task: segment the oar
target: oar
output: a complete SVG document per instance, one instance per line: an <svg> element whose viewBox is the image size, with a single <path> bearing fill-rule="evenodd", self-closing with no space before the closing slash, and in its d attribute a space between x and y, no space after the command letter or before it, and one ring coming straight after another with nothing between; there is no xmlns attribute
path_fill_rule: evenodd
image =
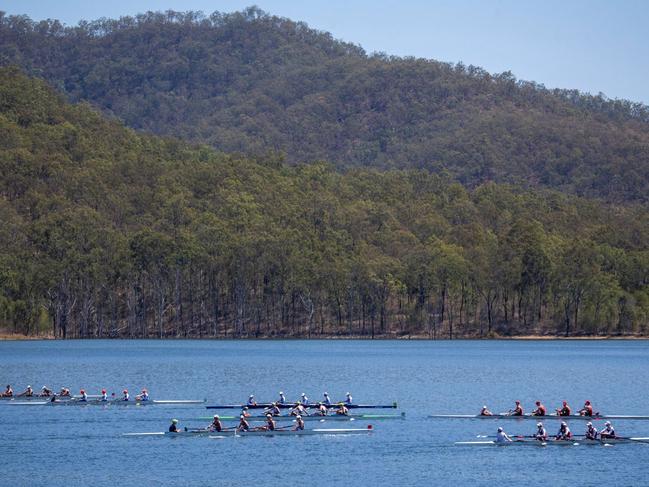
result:
<svg viewBox="0 0 649 487"><path fill-rule="evenodd" d="M219 433L218 431L214 430L213 431L210 427L202 428L189 428L185 427L184 431L187 432L206 432ZM235 427L224 427L221 432L232 431L237 428Z"/></svg>
<svg viewBox="0 0 649 487"><path fill-rule="evenodd" d="M146 432L144 433L123 433L122 436L154 436L165 435L165 433L163 432Z"/></svg>
<svg viewBox="0 0 649 487"><path fill-rule="evenodd" d="M536 438L536 436L532 435L507 435L511 438L523 439L524 438ZM494 435L476 435L476 438L496 438L496 436Z"/></svg>
<svg viewBox="0 0 649 487"><path fill-rule="evenodd" d="M617 437L613 438L606 438L604 439L600 438L600 441L604 442L610 439L614 441L614 440L619 439L632 441L640 443L649 443L649 437Z"/></svg>

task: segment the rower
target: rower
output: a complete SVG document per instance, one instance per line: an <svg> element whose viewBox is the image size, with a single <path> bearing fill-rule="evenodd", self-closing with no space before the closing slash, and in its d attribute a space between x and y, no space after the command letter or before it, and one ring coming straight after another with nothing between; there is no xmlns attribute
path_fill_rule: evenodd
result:
<svg viewBox="0 0 649 487"><path fill-rule="evenodd" d="M176 433L180 432L180 429L178 427L178 420L176 419L172 419L171 424L169 427L168 431L172 433Z"/></svg>
<svg viewBox="0 0 649 487"><path fill-rule="evenodd" d="M251 416L250 411L249 413L249 408L246 406L244 406L240 414L245 417L247 418Z"/></svg>
<svg viewBox="0 0 649 487"><path fill-rule="evenodd" d="M308 403L308 398L305 393L302 393L301 395L300 404L306 407L307 405L308 407L309 401Z"/></svg>
<svg viewBox="0 0 649 487"><path fill-rule="evenodd" d="M605 423L605 427L604 429L600 431L600 439L616 438L615 430L612 426L610 421L606 421Z"/></svg>
<svg viewBox="0 0 649 487"><path fill-rule="evenodd" d="M47 387L45 386L43 386L41 390L41 394L39 394L43 397L48 397L53 396L53 391Z"/></svg>
<svg viewBox="0 0 649 487"><path fill-rule="evenodd" d="M14 393L14 392L11 385L7 385L6 388L5 392L2 395L2 397L13 397Z"/></svg>
<svg viewBox="0 0 649 487"><path fill-rule="evenodd" d="M284 394L281 390L279 393L279 400L276 402L279 404L286 404L286 402L287 402Z"/></svg>
<svg viewBox="0 0 649 487"><path fill-rule="evenodd" d="M237 428L237 431L248 431L250 430L250 426L246 419L244 415L240 415L240 422Z"/></svg>
<svg viewBox="0 0 649 487"><path fill-rule="evenodd" d="M595 440L597 439L598 433L597 429L593 426L592 422L589 422L586 424L587 428L585 435L586 439Z"/></svg>
<svg viewBox="0 0 649 487"><path fill-rule="evenodd" d="M210 431L217 432L222 432L223 427L222 426L219 415L214 415L213 420L213 422L209 425L207 429Z"/></svg>
<svg viewBox="0 0 649 487"><path fill-rule="evenodd" d="M301 415L298 414L296 417L295 422L296 423L294 428L293 429L294 431L303 430L305 429L305 425L304 421L301 416Z"/></svg>
<svg viewBox="0 0 649 487"><path fill-rule="evenodd" d="M256 402L254 398L254 395L251 394L248 399L247 404L247 406L256 406Z"/></svg>
<svg viewBox="0 0 649 487"><path fill-rule="evenodd" d="M275 431L276 427L276 424L271 414L267 412L266 417L266 425L262 427L262 430L267 431Z"/></svg>
<svg viewBox="0 0 649 487"><path fill-rule="evenodd" d="M105 402L109 401L108 400L107 393L106 389L102 389L101 392L100 401Z"/></svg>
<svg viewBox="0 0 649 487"><path fill-rule="evenodd" d="M84 389L81 389L80 392L80 397L78 400L81 402L87 402L88 400L88 396Z"/></svg>
<svg viewBox="0 0 649 487"><path fill-rule="evenodd" d="M480 416L491 416L494 414L486 407L488 406L484 405L483 406L480 412Z"/></svg>
<svg viewBox="0 0 649 487"><path fill-rule="evenodd" d="M497 431L495 443L504 443L511 442L512 440L504 431L502 427L499 427Z"/></svg>
<svg viewBox="0 0 649 487"><path fill-rule="evenodd" d="M290 411L290 415L293 416L301 415L302 416L307 416L308 414L305 408L302 404L298 403L296 403L296 404Z"/></svg>
<svg viewBox="0 0 649 487"><path fill-rule="evenodd" d="M515 407L514 409L509 411L509 415L512 416L523 416L523 410L519 400L515 400Z"/></svg>
<svg viewBox="0 0 649 487"><path fill-rule="evenodd" d="M346 405L350 405L353 403L352 396L350 392L347 392L346 394L345 403Z"/></svg>
<svg viewBox="0 0 649 487"><path fill-rule="evenodd" d="M24 391L16 396L21 397L32 397L33 395L33 390L31 385L28 385L25 391Z"/></svg>
<svg viewBox="0 0 649 487"><path fill-rule="evenodd" d="M63 387L62 387L58 395L61 397L71 397L71 393L69 388Z"/></svg>
<svg viewBox="0 0 649 487"><path fill-rule="evenodd" d="M338 408L335 412L336 415L342 415L346 416L350 414L349 413L348 409L344 403L339 403Z"/></svg>
<svg viewBox="0 0 649 487"><path fill-rule="evenodd" d="M538 423L537 424L537 430L534 436L534 438L540 441L547 441L548 437L547 432L542 423L540 422Z"/></svg>
<svg viewBox="0 0 649 487"><path fill-rule="evenodd" d="M321 401L318 405L318 407L315 414L319 416L327 416L328 412L328 409Z"/></svg>
<svg viewBox="0 0 649 487"><path fill-rule="evenodd" d="M270 405L272 406L266 411L267 413L272 415L273 416L280 416L281 414L280 408L278 406L276 402L274 402Z"/></svg>
<svg viewBox="0 0 649 487"><path fill-rule="evenodd" d="M561 424L560 429L556 436L557 441L558 440L569 440L572 438L572 434L566 422L562 420Z"/></svg>
<svg viewBox="0 0 649 487"><path fill-rule="evenodd" d="M125 389L124 388L123 393L122 401L129 401L130 399L130 397L127 389Z"/></svg>
<svg viewBox="0 0 649 487"><path fill-rule="evenodd" d="M570 416L571 414L571 409L566 400L562 402L562 407L557 409L556 412L558 416Z"/></svg>
<svg viewBox="0 0 649 487"><path fill-rule="evenodd" d="M578 411L580 416L585 416L592 417L593 415L593 408L590 401L586 400L582 409Z"/></svg>
<svg viewBox="0 0 649 487"><path fill-rule="evenodd" d="M323 403L327 406L331 406L332 404L332 402L327 392L324 392L324 399ZM321 402L320 404L322 404Z"/></svg>
<svg viewBox="0 0 649 487"><path fill-rule="evenodd" d="M142 389L141 394L138 395L134 398L138 401L148 401L149 399L148 391L146 389Z"/></svg>
<svg viewBox="0 0 649 487"><path fill-rule="evenodd" d="M542 402L537 400L535 403L536 405L536 409L532 412L532 416L545 416L547 412L545 406L541 403Z"/></svg>

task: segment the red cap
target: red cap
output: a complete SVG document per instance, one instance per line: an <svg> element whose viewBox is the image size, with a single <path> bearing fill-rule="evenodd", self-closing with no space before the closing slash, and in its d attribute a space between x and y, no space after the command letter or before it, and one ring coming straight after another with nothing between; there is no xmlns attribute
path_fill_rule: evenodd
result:
<svg viewBox="0 0 649 487"><path fill-rule="evenodd" d="M80 391L81 394L85 393L85 391L86 390L82 389Z"/></svg>
<svg viewBox="0 0 649 487"><path fill-rule="evenodd" d="M368 430L372 430L373 428L373 427L370 423L367 427Z"/></svg>
<svg viewBox="0 0 649 487"><path fill-rule="evenodd" d="M564 406L567 405L567 401L563 401L563 404Z"/></svg>
<svg viewBox="0 0 649 487"><path fill-rule="evenodd" d="M124 388L123 393L128 393L128 391L129 390L125 389Z"/></svg>
<svg viewBox="0 0 649 487"><path fill-rule="evenodd" d="M585 405L590 405L590 401L588 400L586 400L585 403Z"/></svg>
<svg viewBox="0 0 649 487"><path fill-rule="evenodd" d="M104 390L103 388L101 391L102 394L105 394L106 392L105 388Z"/></svg>
<svg viewBox="0 0 649 487"><path fill-rule="evenodd" d="M516 404L520 404L520 401L518 400L515 401Z"/></svg>

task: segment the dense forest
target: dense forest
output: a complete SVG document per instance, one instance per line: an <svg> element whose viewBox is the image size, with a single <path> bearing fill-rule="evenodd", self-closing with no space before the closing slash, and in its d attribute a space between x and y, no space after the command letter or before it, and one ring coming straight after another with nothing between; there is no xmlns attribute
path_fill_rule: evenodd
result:
<svg viewBox="0 0 649 487"><path fill-rule="evenodd" d="M533 334L649 334L649 213L644 205L614 205L545 189L528 190L489 181L467 190L448 175L419 170L380 170L361 168L340 172L327 163L287 165L274 152L253 158L217 152L212 147L136 133L85 104L72 105L42 81L9 67L0 69L0 324L7 329L28 334L48 332L58 337L226 337L265 336L460 337Z"/></svg>
<svg viewBox="0 0 649 487"><path fill-rule="evenodd" d="M133 128L204 144L229 153L237 152L255 158L275 151L293 165L323 160L339 168L420 169L454 179L471 190L487 182L509 183L531 188L549 188L612 202L647 202L649 193L649 108L641 104L581 94L573 90L550 90L532 82L519 81L510 73L492 74L473 66L365 53L361 47L335 40L329 34L315 31L304 24L268 15L254 7L233 14L189 12L150 13L117 19L102 19L67 28L56 20L35 22L24 16L0 16L0 65L17 65L32 75L44 78L74 101L86 100Z"/></svg>

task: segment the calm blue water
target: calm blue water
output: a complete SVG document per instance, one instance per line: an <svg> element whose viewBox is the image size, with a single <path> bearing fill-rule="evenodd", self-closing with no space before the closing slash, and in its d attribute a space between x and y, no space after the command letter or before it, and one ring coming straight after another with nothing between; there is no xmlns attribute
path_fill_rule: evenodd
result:
<svg viewBox="0 0 649 487"><path fill-rule="evenodd" d="M84 387L92 393L104 387L113 392L126 387L133 392L144 386L158 399L206 399L210 402L243 402L251 392L259 399L273 399L281 389L292 399L302 392L317 400L325 390L335 399L351 391L356 402L379 403L398 401L408 419L376 422L373 435L310 437L205 438L121 437L122 432L165 431L172 416L182 420L182 425L201 426L208 422L194 419L213 413L201 407L154 406L138 408L62 407L27 407L0 405L3 440L0 444L0 477L5 485L93 485L287 485L472 485L511 484L542 485L649 485L649 445L639 444L604 447L495 448L454 446L453 441L476 440L476 435L493 434L500 423L512 434L532 434L534 422L427 419L430 413L473 413L486 403L494 412L509 409L516 398L529 408L538 397L551 409L565 399L576 409L589 398L599 411L617 414L649 414L649 341L465 341L443 342L407 341L49 341L45 342L0 342L0 384L12 383L17 390L27 385ZM615 422L619 434L649 437L649 422ZM582 433L583 422L573 422L573 432ZM345 427L349 423L333 422L320 427ZM551 433L556 429L556 422L547 422ZM367 423L350 423L357 428Z"/></svg>

